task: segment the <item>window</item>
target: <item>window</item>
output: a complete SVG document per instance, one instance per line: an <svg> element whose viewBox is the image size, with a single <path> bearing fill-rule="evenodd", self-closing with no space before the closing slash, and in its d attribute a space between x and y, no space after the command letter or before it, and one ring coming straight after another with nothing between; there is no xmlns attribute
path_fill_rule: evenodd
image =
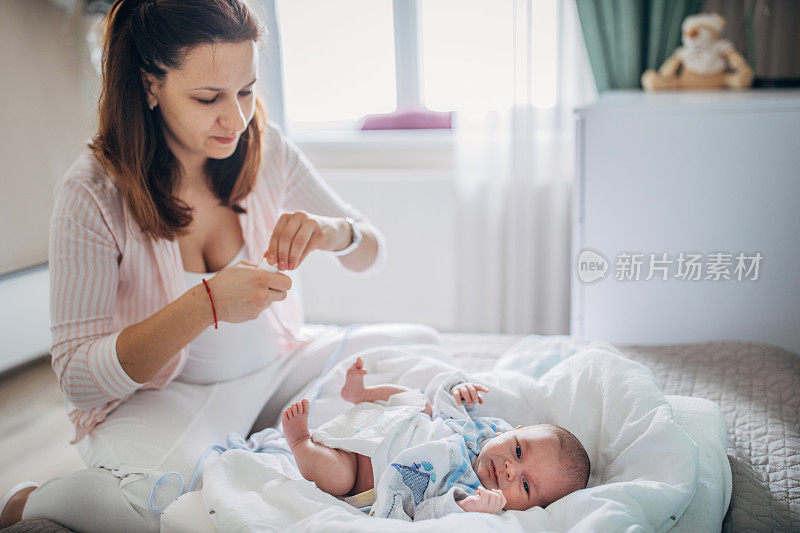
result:
<svg viewBox="0 0 800 533"><path fill-rule="evenodd" d="M513 56L513 0L426 0L421 3L423 83L424 103L431 109L441 111L456 110L466 112L477 109L504 109L512 106L514 73Z"/></svg>
<svg viewBox="0 0 800 533"><path fill-rule="evenodd" d="M282 40L286 118L288 127L294 130L354 128L365 115L392 112L401 104L435 111L478 112L494 109L507 109L522 98L537 107L553 107L556 94L556 30L560 0L278 0L278 16ZM524 70L514 65L516 47L529 46L534 80L514 79ZM530 14L530 20L519 20L522 14Z"/></svg>
<svg viewBox="0 0 800 533"><path fill-rule="evenodd" d="M277 13L280 26L284 71L284 88L287 122L297 128L319 127L323 123L333 127L351 124L365 114L391 112L396 108L392 0L285 0L278 3Z"/></svg>

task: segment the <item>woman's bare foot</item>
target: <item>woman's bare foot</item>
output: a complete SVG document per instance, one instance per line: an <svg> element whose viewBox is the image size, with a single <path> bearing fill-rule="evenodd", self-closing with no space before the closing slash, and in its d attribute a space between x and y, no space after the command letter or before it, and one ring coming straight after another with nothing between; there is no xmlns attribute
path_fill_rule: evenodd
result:
<svg viewBox="0 0 800 533"><path fill-rule="evenodd" d="M12 496L6 504L0 516L0 529L8 527L15 524L21 520L22 516L28 497L37 487L26 487Z"/></svg>
<svg viewBox="0 0 800 533"><path fill-rule="evenodd" d="M286 409L283 415L282 424L285 437L290 448L294 448L297 444L311 438L308 428L308 418L310 410L309 400L304 399L295 403Z"/></svg>
<svg viewBox="0 0 800 533"><path fill-rule="evenodd" d="M367 372L363 367L363 360L359 357L353 365L348 370L346 374L346 380L341 392L342 398L349 402L356 404L364 401L365 390L363 377Z"/></svg>

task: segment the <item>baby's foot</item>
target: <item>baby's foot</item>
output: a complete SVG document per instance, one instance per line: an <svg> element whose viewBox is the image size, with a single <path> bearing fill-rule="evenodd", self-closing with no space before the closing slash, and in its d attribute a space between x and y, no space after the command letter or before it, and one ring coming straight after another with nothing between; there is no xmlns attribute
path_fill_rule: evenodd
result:
<svg viewBox="0 0 800 533"><path fill-rule="evenodd" d="M301 401L295 403L286 409L283 415L282 424L285 437L290 448L303 441L310 438L310 434L308 430L308 418L310 410L309 402L306 398Z"/></svg>
<svg viewBox="0 0 800 533"><path fill-rule="evenodd" d="M355 363L349 368L346 374L346 380L341 392L342 398L352 403L356 404L362 402L365 392L363 376L368 372L363 367L363 360L359 357Z"/></svg>

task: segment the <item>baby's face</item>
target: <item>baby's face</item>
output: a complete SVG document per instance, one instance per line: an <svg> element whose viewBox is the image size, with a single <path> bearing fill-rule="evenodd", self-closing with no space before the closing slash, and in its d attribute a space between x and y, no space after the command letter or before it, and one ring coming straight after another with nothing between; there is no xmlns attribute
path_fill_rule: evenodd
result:
<svg viewBox="0 0 800 533"><path fill-rule="evenodd" d="M544 507L566 494L563 480L559 477L560 440L552 429L547 426L529 426L499 434L487 442L478 457L475 466L475 470L482 485L488 489L500 489L507 500L506 510L524 510L536 506Z"/></svg>

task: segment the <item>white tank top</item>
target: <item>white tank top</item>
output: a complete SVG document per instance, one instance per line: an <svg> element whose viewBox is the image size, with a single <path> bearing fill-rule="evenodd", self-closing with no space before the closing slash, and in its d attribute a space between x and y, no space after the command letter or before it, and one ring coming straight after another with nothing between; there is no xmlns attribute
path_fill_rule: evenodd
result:
<svg viewBox="0 0 800 533"><path fill-rule="evenodd" d="M212 325L207 328L189 344L188 357L185 365L178 379L185 382L203 384L225 381L243 376L262 368L277 358L279 353L279 346L276 333L267 320L267 309L252 320L240 323L218 322L218 330ZM197 273L184 271L187 289L201 283L202 279L211 277L216 273ZM225 267L246 258L244 245L237 255Z"/></svg>

